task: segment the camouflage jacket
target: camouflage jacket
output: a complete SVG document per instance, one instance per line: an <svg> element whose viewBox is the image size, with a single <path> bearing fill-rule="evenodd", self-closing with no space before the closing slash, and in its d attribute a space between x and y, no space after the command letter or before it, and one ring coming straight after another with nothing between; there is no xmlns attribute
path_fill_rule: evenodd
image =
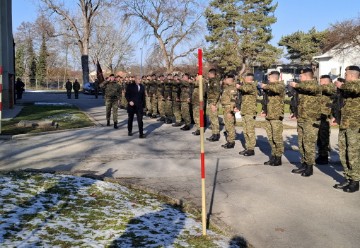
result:
<svg viewBox="0 0 360 248"><path fill-rule="evenodd" d="M162 81L156 81L157 85L157 92L156 94L158 99L160 100L164 100L164 82Z"/></svg>
<svg viewBox="0 0 360 248"><path fill-rule="evenodd" d="M269 120L282 120L284 116L284 105L285 91L285 87L284 83L282 81L278 82L270 83L266 85L265 85L264 89L266 94L267 94L267 99L268 101L266 107L266 114L267 112L266 119Z"/></svg>
<svg viewBox="0 0 360 248"><path fill-rule="evenodd" d="M115 81L106 81L104 85L105 91L105 95L106 99L118 100L120 98L121 92L121 88L119 84Z"/></svg>
<svg viewBox="0 0 360 248"><path fill-rule="evenodd" d="M181 82L174 81L172 85L172 100L175 101L177 100L175 99L179 99L180 101L181 86Z"/></svg>
<svg viewBox="0 0 360 248"><path fill-rule="evenodd" d="M226 105L230 105L232 110L235 106L235 103L237 95L237 90L235 84L236 83L234 83L230 85L226 84L223 85L223 91L221 96L221 100L220 100L222 105L224 106Z"/></svg>
<svg viewBox="0 0 360 248"><path fill-rule="evenodd" d="M149 88L149 92L150 96L156 96L157 90L157 82L155 80L151 80L148 84Z"/></svg>
<svg viewBox="0 0 360 248"><path fill-rule="evenodd" d="M185 81L181 81L181 84L180 89L181 87L180 100L181 102L185 102L188 101L189 98L191 98L191 93L190 82Z"/></svg>
<svg viewBox="0 0 360 248"><path fill-rule="evenodd" d="M200 84L198 80L197 79L194 83L194 88L192 96L192 101L193 107L194 105L199 106L199 97L200 93L199 86ZM203 98L205 95L205 83L203 80L202 84L203 82Z"/></svg>
<svg viewBox="0 0 360 248"><path fill-rule="evenodd" d="M220 97L221 91L220 79L217 77L209 79L208 78L207 85L208 83L207 92L207 100L209 104L214 104L216 105Z"/></svg>
<svg viewBox="0 0 360 248"><path fill-rule="evenodd" d="M360 80L355 80L357 81L348 81L343 84L340 89L343 97L344 103L344 105L341 110L341 116L340 129L355 128L360 128Z"/></svg>
<svg viewBox="0 0 360 248"><path fill-rule="evenodd" d="M321 106L320 102L321 96L321 88L315 80L310 80L312 81L307 81L301 82L296 85L294 89L298 92L298 122L311 121L316 121L320 119L321 111Z"/></svg>
<svg viewBox="0 0 360 248"><path fill-rule="evenodd" d="M326 116L329 118L330 118L332 111L333 106L334 96L336 92L336 89L334 84L330 83L331 84L324 85L320 85L322 95L321 96L321 101L320 99L321 105L321 114Z"/></svg>
<svg viewBox="0 0 360 248"><path fill-rule="evenodd" d="M241 110L241 115L249 115L256 116L257 110L257 86L254 82L252 83L245 83L241 85L239 90L241 91L242 98L241 107L240 112Z"/></svg>
<svg viewBox="0 0 360 248"><path fill-rule="evenodd" d="M173 82L169 80L166 80L164 83L164 98L167 99L168 97L172 98L172 88Z"/></svg>

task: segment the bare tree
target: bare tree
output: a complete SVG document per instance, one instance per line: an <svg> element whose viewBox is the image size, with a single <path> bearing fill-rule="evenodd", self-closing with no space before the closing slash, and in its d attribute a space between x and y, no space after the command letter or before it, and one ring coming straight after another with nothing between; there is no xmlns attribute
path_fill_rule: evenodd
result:
<svg viewBox="0 0 360 248"><path fill-rule="evenodd" d="M81 13L71 12L71 7L75 6L65 6L65 2L60 0L41 0L45 5L47 11L52 13L56 13L61 19L69 28L69 33L66 34L68 37L76 40L81 54L81 61L83 76L83 82L89 82L89 49L91 32L94 24L93 20L94 18L105 4L106 0L77 0L77 4Z"/></svg>
<svg viewBox="0 0 360 248"><path fill-rule="evenodd" d="M201 29L200 20L202 13L199 9L198 1L192 0L118 0L117 4L125 13L125 18L135 18L138 22L139 28L143 30L144 34L143 39L148 40L154 37L162 53L162 59L165 61L167 72L173 71L175 61L186 57L197 49L200 45L195 43L197 36Z"/></svg>

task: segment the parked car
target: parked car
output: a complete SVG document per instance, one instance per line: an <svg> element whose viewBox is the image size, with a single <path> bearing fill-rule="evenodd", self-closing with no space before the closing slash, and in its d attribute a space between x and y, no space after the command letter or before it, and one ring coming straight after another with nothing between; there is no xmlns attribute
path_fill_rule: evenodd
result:
<svg viewBox="0 0 360 248"><path fill-rule="evenodd" d="M87 82L89 83L85 83L83 86L83 93L85 94L89 94L94 95L95 93L95 84L91 82ZM101 94L101 89L99 89L99 94Z"/></svg>

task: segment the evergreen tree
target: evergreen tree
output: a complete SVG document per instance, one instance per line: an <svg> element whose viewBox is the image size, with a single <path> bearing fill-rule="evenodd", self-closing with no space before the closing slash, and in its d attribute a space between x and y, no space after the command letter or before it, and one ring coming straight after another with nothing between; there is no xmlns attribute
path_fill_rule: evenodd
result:
<svg viewBox="0 0 360 248"><path fill-rule="evenodd" d="M27 73L31 83L32 88L33 87L35 86L36 72L36 58L33 46L33 43L31 39L28 39L27 44L27 65L28 73Z"/></svg>
<svg viewBox="0 0 360 248"><path fill-rule="evenodd" d="M315 28L313 28L307 32L298 31L286 36L283 36L279 42L279 46L285 46L288 52L287 57L289 59L294 63L299 63L305 65L311 63L313 57L319 55L323 52L322 49L326 40L327 35L327 31L318 32Z"/></svg>
<svg viewBox="0 0 360 248"><path fill-rule="evenodd" d="M46 39L44 33L42 36L42 41L39 53L38 61L37 66L37 76L38 82L43 83L46 81L47 63L47 57L48 53L47 52Z"/></svg>
<svg viewBox="0 0 360 248"><path fill-rule="evenodd" d="M206 37L206 41L210 43L209 47L205 52L205 56L208 61L217 65L223 72L227 72L231 71L236 72L243 71L253 65L268 66L275 62L281 54L280 50L269 44L272 37L270 25L277 21L273 14L278 4L272 5L272 0L230 0L226 1L220 0L212 0L205 12L205 16L207 20L207 26L210 34Z"/></svg>
<svg viewBox="0 0 360 248"><path fill-rule="evenodd" d="M15 61L15 69L16 77L20 77L21 78L24 76L25 72L25 47L21 44L16 48Z"/></svg>

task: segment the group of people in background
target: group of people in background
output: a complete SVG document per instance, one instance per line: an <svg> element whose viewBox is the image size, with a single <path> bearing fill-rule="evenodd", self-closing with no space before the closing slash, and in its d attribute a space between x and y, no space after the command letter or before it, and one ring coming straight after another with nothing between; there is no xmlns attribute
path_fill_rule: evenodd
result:
<svg viewBox="0 0 360 248"><path fill-rule="evenodd" d="M68 78L65 84L65 87L67 94L68 99L71 99L72 91L73 89L74 91L75 100L79 98L79 92L81 87L80 84L76 78L74 82L69 81L71 80L69 79Z"/></svg>
<svg viewBox="0 0 360 248"><path fill-rule="evenodd" d="M330 153L330 125L339 124L339 151L341 162L344 168L345 181L333 186L345 192L354 192L359 190L360 168L360 68L356 66L350 66L346 68L345 78L338 78L333 82L329 75L321 75L317 81L311 68L305 68L301 71L298 82L293 81L286 85L280 78L280 74L277 70L268 73L266 81L257 83L252 73L248 73L240 78L233 74L226 74L222 79L214 68L209 71L207 77L203 81L204 97L212 135L206 139L210 142L220 141L219 108L221 106L225 128L226 143L220 146L227 150L235 147L236 132L235 127L236 120L235 115L241 116L246 148L238 153L243 156L254 156L256 143L255 124L257 113L257 99L260 91L264 97L262 111L265 118L265 128L271 149L271 157L263 164L271 166L282 166L282 157L284 153L283 128L285 97L289 87L293 92L292 109L297 120L298 144L301 157L301 166L291 172L306 177L313 175L313 167L317 164L328 164ZM114 128L118 128L118 107L127 109L128 115L128 134L132 136L132 124L135 113L138 121L140 138L144 138L142 119L144 115L175 127L180 127L184 131L191 130L192 118L196 128L192 135L200 135L199 96L199 81L197 76L193 77L186 73L181 76L172 74L156 76L155 74L140 78L139 76L123 78L112 74L106 81L100 84L105 95L107 126L110 126L111 111L113 115Z"/></svg>

